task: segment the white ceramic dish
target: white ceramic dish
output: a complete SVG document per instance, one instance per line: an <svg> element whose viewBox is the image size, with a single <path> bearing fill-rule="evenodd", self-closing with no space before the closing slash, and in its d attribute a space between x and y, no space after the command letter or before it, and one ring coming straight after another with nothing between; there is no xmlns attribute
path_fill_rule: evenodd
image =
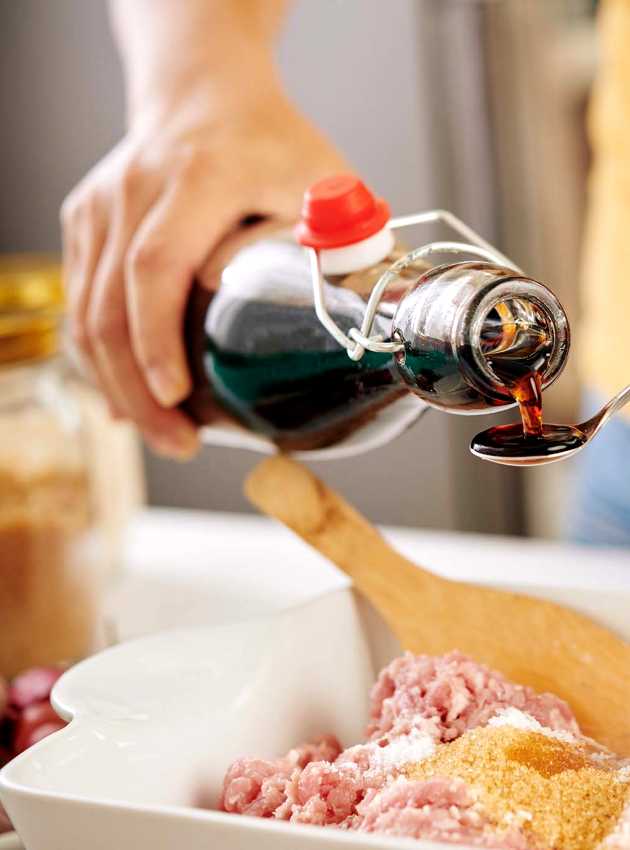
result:
<svg viewBox="0 0 630 850"><path fill-rule="evenodd" d="M0 794L28 850L271 850L367 848L436 848L441 845L338 832L331 829L298 826L192 808L201 790L205 788L211 802L216 801L223 772L232 759L243 754L277 755L299 741L333 730L346 745L359 739L366 717L366 695L374 675L372 655L391 654L372 619L366 620L357 610L351 591L341 588L294 608L266 618L212 628L169 632L120 645L75 667L60 680L53 694L57 709L73 723L15 759L0 775ZM569 588L538 592L566 602L572 598L584 610L630 636L630 591L599 595L594 590L578 598Z"/></svg>

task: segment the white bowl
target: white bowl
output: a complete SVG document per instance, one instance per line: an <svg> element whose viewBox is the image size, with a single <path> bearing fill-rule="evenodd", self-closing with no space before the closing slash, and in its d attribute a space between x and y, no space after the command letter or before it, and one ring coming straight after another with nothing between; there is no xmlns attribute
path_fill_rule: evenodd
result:
<svg viewBox="0 0 630 850"><path fill-rule="evenodd" d="M84 662L67 672L54 688L53 699L57 710L72 723L44 740L7 765L0 776L0 795L28 850L236 850L294 850L298 848L435 848L441 845L281 823L193 808L203 789L211 805L217 801L223 775L230 762L239 755L274 756L309 738L332 730L345 745L359 741L367 716L367 694L374 677L373 656L380 665L394 650L391 643L386 646L372 614L367 620L358 610L351 590L339 589L293 609L262 619L212 628L168 632L122 644ZM627 614L630 592L600 596L592 590L580 600L580 607L630 635ZM571 590L538 591L565 602L573 596Z"/></svg>

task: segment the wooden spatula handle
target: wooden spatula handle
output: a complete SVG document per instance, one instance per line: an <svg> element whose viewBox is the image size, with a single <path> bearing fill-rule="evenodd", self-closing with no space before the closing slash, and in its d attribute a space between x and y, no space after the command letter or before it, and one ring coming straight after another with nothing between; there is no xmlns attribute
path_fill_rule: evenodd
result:
<svg viewBox="0 0 630 850"><path fill-rule="evenodd" d="M418 653L439 654L458 649L500 671L514 681L534 687L538 691L551 691L569 701L584 731L623 755L630 755L630 646L606 629L578 613L550 601L463 582L448 581L418 567L394 551L368 521L304 467L280 455L265 461L256 467L246 483L246 495L264 513L281 521L351 577L355 585L381 613L405 648Z"/></svg>
<svg viewBox="0 0 630 850"><path fill-rule="evenodd" d="M279 520L325 556L340 569L352 578L355 585L379 610L400 639L401 610L414 606L411 616L417 616L418 593L422 593L422 584L433 596L436 584L451 584L433 575L430 575L395 551L366 519L336 493L328 488L305 467L283 456L277 456L264 461L254 469L245 484L245 492L250 501L264 513ZM415 594L410 598L406 591L411 580Z"/></svg>

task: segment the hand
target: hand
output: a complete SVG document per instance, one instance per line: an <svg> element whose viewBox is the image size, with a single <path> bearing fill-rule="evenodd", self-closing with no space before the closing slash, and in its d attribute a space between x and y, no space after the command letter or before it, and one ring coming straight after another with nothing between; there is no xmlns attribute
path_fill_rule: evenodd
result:
<svg viewBox="0 0 630 850"><path fill-rule="evenodd" d="M196 427L176 406L191 390L182 335L183 314L193 279L200 276L210 286L220 258L239 237L239 227L245 218L256 214L287 223L296 219L304 190L312 181L348 167L340 155L287 100L279 87L261 75L260 85L245 86L246 93L218 94L217 81L198 80L160 95L133 117L128 135L71 191L62 208L65 271L72 338L115 416L134 420L156 452L188 458L197 448Z"/></svg>

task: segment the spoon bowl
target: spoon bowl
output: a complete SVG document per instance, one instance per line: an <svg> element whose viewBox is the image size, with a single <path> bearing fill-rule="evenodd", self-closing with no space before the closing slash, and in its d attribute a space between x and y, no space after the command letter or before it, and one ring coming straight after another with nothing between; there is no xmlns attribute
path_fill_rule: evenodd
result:
<svg viewBox="0 0 630 850"><path fill-rule="evenodd" d="M525 435L521 423L495 426L476 435L471 442L470 450L476 457L496 463L511 466L536 466L560 461L573 457L591 441L609 420L614 413L630 401L630 385L613 397L597 414L590 419L578 425L543 424L543 434L536 436Z"/></svg>

